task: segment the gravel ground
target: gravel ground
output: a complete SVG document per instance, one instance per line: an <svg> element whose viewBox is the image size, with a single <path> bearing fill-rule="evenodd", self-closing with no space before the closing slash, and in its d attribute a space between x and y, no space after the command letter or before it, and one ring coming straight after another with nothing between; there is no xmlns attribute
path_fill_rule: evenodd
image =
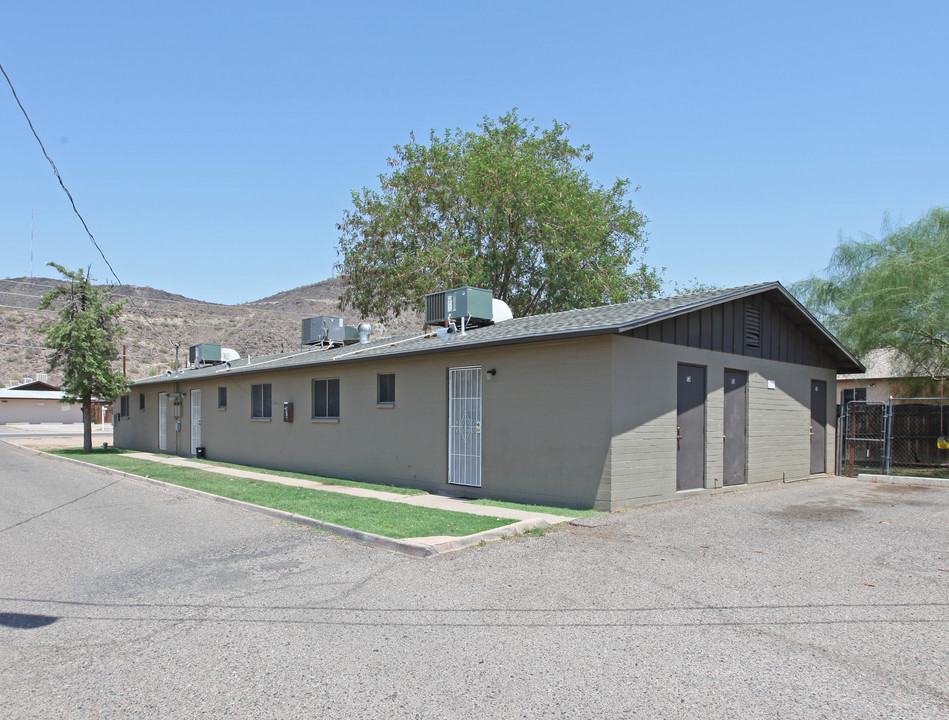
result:
<svg viewBox="0 0 949 720"><path fill-rule="evenodd" d="M373 550L247 512L0 446L0 718L949 718L949 490L869 484L832 478L692 498L585 521L548 532L423 560Z"/></svg>

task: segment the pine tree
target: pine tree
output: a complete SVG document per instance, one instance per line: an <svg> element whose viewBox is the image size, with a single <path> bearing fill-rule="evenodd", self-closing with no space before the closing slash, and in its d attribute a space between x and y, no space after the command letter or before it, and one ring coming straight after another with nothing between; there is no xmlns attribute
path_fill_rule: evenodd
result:
<svg viewBox="0 0 949 720"><path fill-rule="evenodd" d="M60 272L69 281L45 293L40 303L40 309L56 307L59 317L46 331L46 346L53 351L49 361L51 370L62 369L64 377L63 385L64 397L62 402L81 404L84 429L83 452L92 452L92 404L94 399L114 400L127 391L129 385L127 379L113 369L111 363L117 356L116 341L126 333L118 323L125 300L109 305L107 291L92 284L91 277L81 269L73 273L50 261L49 266Z"/></svg>

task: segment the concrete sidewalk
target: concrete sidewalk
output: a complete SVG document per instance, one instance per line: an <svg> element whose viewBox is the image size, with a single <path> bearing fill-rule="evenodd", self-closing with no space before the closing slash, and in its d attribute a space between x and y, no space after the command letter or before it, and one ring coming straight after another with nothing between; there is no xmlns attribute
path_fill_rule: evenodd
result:
<svg viewBox="0 0 949 720"><path fill-rule="evenodd" d="M94 464L53 455L56 459L80 464L225 503L235 505L281 519L318 528L372 546L379 547L414 556L429 556L570 521L573 517L476 504L466 500L452 497L428 494L411 495L354 487L329 484L248 470L218 466L208 462L199 462L179 457L161 456L146 452L129 452L124 457L218 474L379 500L434 509L513 520L511 524L468 536L436 536L400 539L394 539L239 501L221 497ZM50 448L48 443L6 436L3 440L8 444L38 453Z"/></svg>
<svg viewBox="0 0 949 720"><path fill-rule="evenodd" d="M154 461L161 464L191 468L219 474L343 494L435 509L516 520L543 520L550 524L555 524L575 519L570 517L486 505L474 504L466 500L452 497L428 494L412 495L354 487L328 484L272 474L218 466L211 463L201 463L184 458L159 456L145 452L131 452L124 455L130 458Z"/></svg>

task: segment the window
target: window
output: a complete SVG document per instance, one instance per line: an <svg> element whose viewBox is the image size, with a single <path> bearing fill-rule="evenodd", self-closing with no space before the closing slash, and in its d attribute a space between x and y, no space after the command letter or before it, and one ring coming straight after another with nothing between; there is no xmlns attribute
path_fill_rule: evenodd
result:
<svg viewBox="0 0 949 720"><path fill-rule="evenodd" d="M842 390L842 404L846 407L847 403L854 401L866 402L867 398L867 388L855 388L853 389L846 389Z"/></svg>
<svg viewBox="0 0 949 720"><path fill-rule="evenodd" d="M227 387L218 387L218 409L227 409Z"/></svg>
<svg viewBox="0 0 949 720"><path fill-rule="evenodd" d="M266 419L268 420L272 418L271 384L255 384L251 386L252 408L252 419Z"/></svg>
<svg viewBox="0 0 949 720"><path fill-rule="evenodd" d="M377 376L378 380L378 385L377 404L395 404L395 373L389 373L387 374L380 374Z"/></svg>
<svg viewBox="0 0 949 720"><path fill-rule="evenodd" d="M126 394L120 397L120 417L129 417L129 395Z"/></svg>
<svg viewBox="0 0 949 720"><path fill-rule="evenodd" d="M340 415L340 393L339 378L335 379L313 380L313 419L338 419Z"/></svg>
<svg viewBox="0 0 949 720"><path fill-rule="evenodd" d="M145 394L140 392L139 397L139 407L140 411L144 411L145 409Z"/></svg>

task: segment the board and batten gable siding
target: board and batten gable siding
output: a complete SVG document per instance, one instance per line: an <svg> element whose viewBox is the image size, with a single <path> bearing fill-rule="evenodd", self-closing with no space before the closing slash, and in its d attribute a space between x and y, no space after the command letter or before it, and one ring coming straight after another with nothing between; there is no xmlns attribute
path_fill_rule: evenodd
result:
<svg viewBox="0 0 949 720"><path fill-rule="evenodd" d="M395 357L253 373L219 373L215 377L177 383L180 392L202 388L202 440L208 459L344 478L403 485L471 497L488 497L523 502L588 507L609 497L607 456L610 445L610 337L601 337L501 346L408 357ZM482 368L482 488L447 484L448 371L456 366ZM147 413L116 426L116 446L157 451L157 393L175 391L174 383L147 386ZM312 380L331 378L340 380L340 417L337 422L312 419ZM271 383L272 420L251 420L251 385ZM377 374L395 373L395 404L377 404ZM186 397L176 454L190 455L188 401ZM217 411L217 387L227 387L228 409ZM283 422L283 402L294 402L294 422ZM174 422L169 411L169 452L175 452ZM497 374L489 381L484 373L493 368Z"/></svg>
<svg viewBox="0 0 949 720"><path fill-rule="evenodd" d="M636 338L708 350L816 367L834 367L834 361L816 345L782 310L760 294L677 316L636 329L630 333ZM750 326L757 326L757 346L746 344L746 329ZM757 318L752 318L751 313L757 313Z"/></svg>
<svg viewBox="0 0 949 720"><path fill-rule="evenodd" d="M723 487L724 374L726 369L748 372L747 483L802 479L809 476L810 404L811 379L823 380L833 389L835 370L761 359L622 336L613 336L612 395L612 441L610 451L610 502L601 507L619 508L678 497L676 490L677 368L681 362L707 368L706 413L705 489ZM834 415L831 396L828 402L827 467L833 467Z"/></svg>

